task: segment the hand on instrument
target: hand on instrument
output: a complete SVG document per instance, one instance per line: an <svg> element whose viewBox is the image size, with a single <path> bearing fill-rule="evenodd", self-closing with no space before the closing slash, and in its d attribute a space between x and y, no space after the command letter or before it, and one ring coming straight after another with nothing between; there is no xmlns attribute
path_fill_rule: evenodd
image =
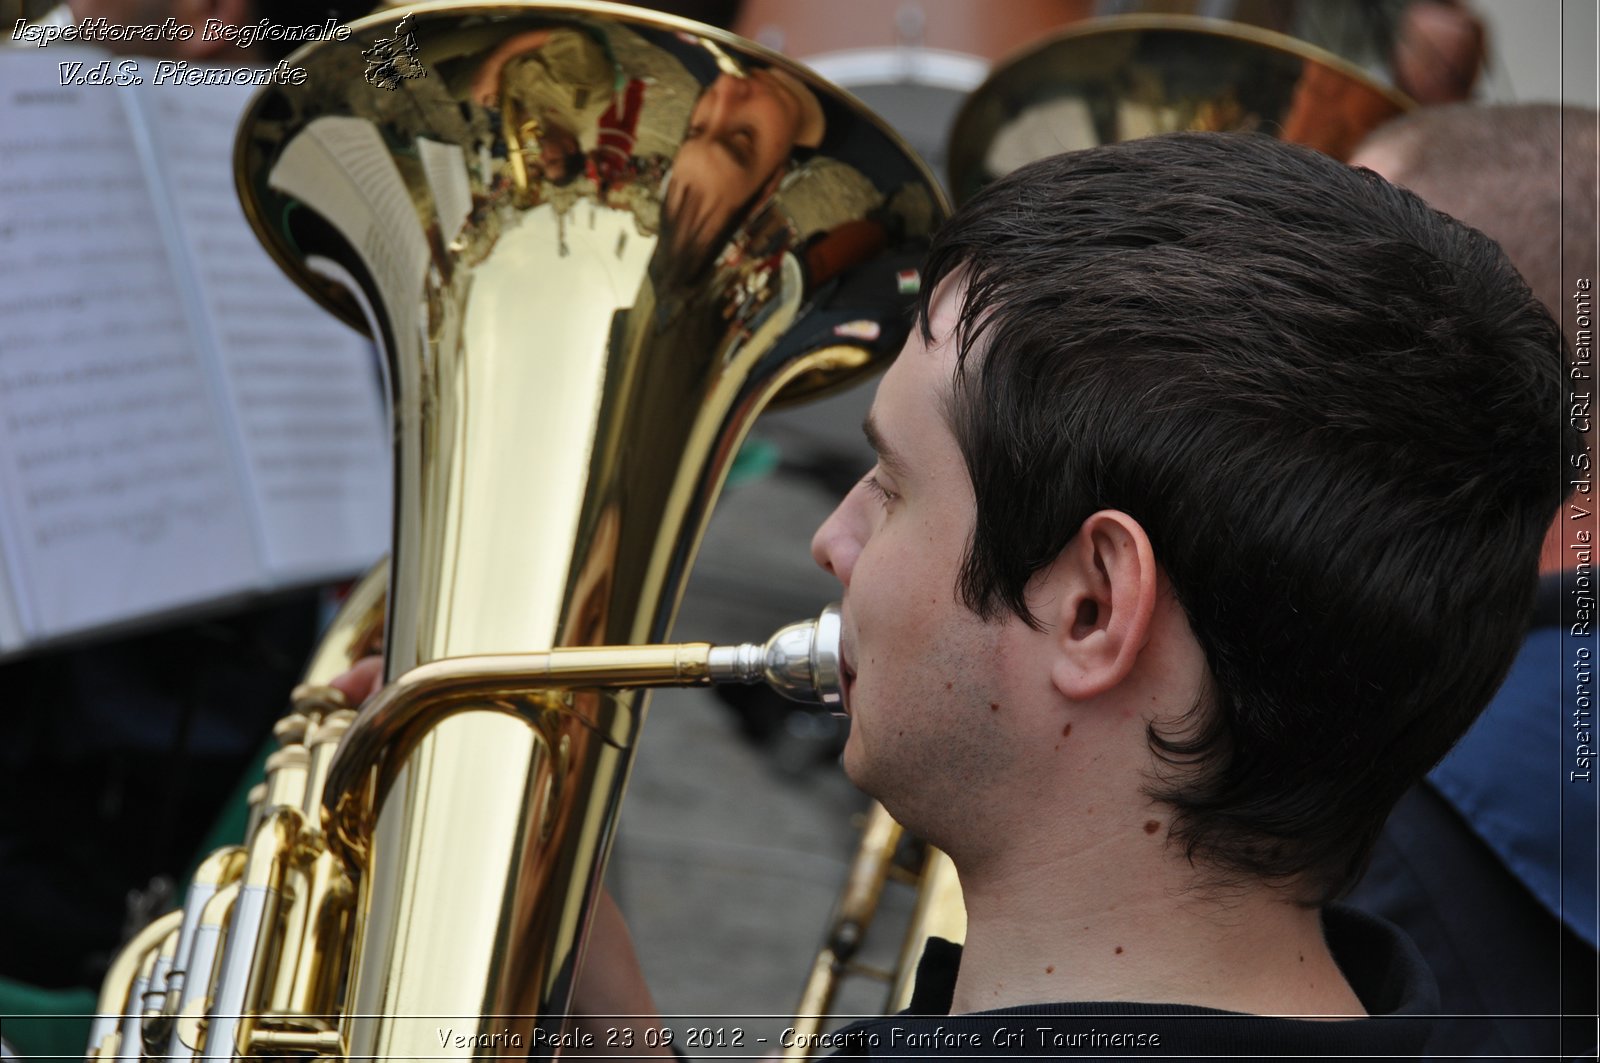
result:
<svg viewBox="0 0 1600 1063"><path fill-rule="evenodd" d="M349 670L329 681L329 685L343 693L350 707L358 707L381 688L383 672L383 656L373 655L358 660Z"/></svg>

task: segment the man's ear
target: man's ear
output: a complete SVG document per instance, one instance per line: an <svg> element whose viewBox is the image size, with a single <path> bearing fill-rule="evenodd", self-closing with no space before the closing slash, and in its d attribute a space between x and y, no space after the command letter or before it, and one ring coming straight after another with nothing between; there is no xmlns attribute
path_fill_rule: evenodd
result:
<svg viewBox="0 0 1600 1063"><path fill-rule="evenodd" d="M174 6L173 15L179 22L193 27L195 32L188 40L173 42L177 58L196 62L225 61L231 56L239 56L239 51L234 43L224 39L205 40L204 33L206 22L215 19L226 25L240 25L256 20L256 0L179 0Z"/></svg>
<svg viewBox="0 0 1600 1063"><path fill-rule="evenodd" d="M1049 621L1057 653L1051 671L1052 683L1061 694L1073 700L1085 700L1103 694L1128 678L1150 635L1158 582L1156 562L1148 537L1137 521L1122 511L1101 510L1088 517L1048 571L1050 614L1041 618Z"/></svg>

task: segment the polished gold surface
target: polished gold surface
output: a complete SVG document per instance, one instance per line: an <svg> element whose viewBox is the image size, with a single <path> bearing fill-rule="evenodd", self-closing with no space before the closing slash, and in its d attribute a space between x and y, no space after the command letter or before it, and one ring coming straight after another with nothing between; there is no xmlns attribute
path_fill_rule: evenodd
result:
<svg viewBox="0 0 1600 1063"><path fill-rule="evenodd" d="M918 963L930 938L936 937L960 944L966 936L966 912L955 866L944 852L924 842L909 842L900 826L880 804L874 801L867 813L858 845L826 935L804 986L795 1013L793 1046L784 1050L784 1059L801 1059L815 1055L815 1038L827 1025L835 996L845 978L864 977L886 984L884 1014L898 1013L910 1007ZM883 892L892 880L908 884L915 893L914 908L905 923L895 966L882 970L856 959L874 925Z"/></svg>
<svg viewBox="0 0 1600 1063"><path fill-rule="evenodd" d="M267 757L266 780L251 791L245 846L230 846L211 853L198 866L182 907L152 925L166 931L159 938L148 928L122 949L104 985L90 1048L91 1057L111 1046L109 1058L231 1058L237 1038L253 1045L281 1029L315 1032L329 1024L299 1020L331 1011L348 941L342 930L349 909L350 881L320 838L320 787L335 745L354 716L339 692L323 685L376 645L386 573L380 569L358 585L330 625L288 712L272 729L279 748ZM137 1048L129 1041L127 1016L142 1011ZM278 1024L275 1012L293 1011L288 1023ZM139 990L140 973L148 970L148 986ZM161 979L162 962L170 956L170 965Z"/></svg>
<svg viewBox="0 0 1600 1063"><path fill-rule="evenodd" d="M600 875L644 711L637 646L666 635L713 499L755 414L780 393L814 393L862 376L899 347L918 246L944 211L935 182L887 130L846 96L778 57L716 30L611 5L444 4L358 21L349 41L304 49L289 61L309 74L305 85L271 87L253 102L237 142L241 194L258 235L293 278L331 309L374 333L385 353L396 447L396 508L385 661L409 720L372 750L358 719L325 776L333 804L376 811L336 822L342 851L358 874L348 989L339 1004L343 1050L355 1056L451 1058L501 1053L510 1034L537 1056L561 1027L592 891ZM570 683L532 672L509 684L468 671L459 697L423 680L460 658L573 652L618 645ZM258 1018L241 1042L256 1044L281 1015Z"/></svg>
<svg viewBox="0 0 1600 1063"><path fill-rule="evenodd" d="M925 846L924 861L917 882L917 901L907 928L886 1009L890 1013L901 1011L910 1006L918 962L930 938L938 938L957 943L964 942L966 933L966 914L959 879L954 865L947 854L933 846Z"/></svg>
<svg viewBox="0 0 1600 1063"><path fill-rule="evenodd" d="M345 706L343 696L326 688L327 683L347 670L352 662L381 650L389 564L385 558L352 587L321 640L302 678L301 689L294 691L293 700L297 709L311 715L322 716L332 709Z"/></svg>
<svg viewBox="0 0 1600 1063"><path fill-rule="evenodd" d="M894 874L897 851L905 831L880 804L874 801L868 811L859 843L821 948L803 987L792 1027L795 1034L782 1056L786 1059L804 1059L816 1054L814 1046L833 1007L834 998L843 978L851 974L863 974L891 982L893 972L874 972L862 968L853 961L875 919L884 888Z"/></svg>
<svg viewBox="0 0 1600 1063"><path fill-rule="evenodd" d="M111 1060L117 1058L125 1040L128 1027L124 1020L130 1015L137 1021L142 1011L142 1002L135 993L138 976L160 948L166 936L181 925L182 911L174 911L155 920L138 933L114 960L103 982L98 1002L96 1023L92 1026L88 1054L89 1059ZM137 1044L128 1046L130 1051L138 1051Z"/></svg>
<svg viewBox="0 0 1600 1063"><path fill-rule="evenodd" d="M1375 126L1413 106L1404 95L1377 82L1354 64L1288 36L1232 22L1181 15L1130 15L1082 22L1002 63L962 106L951 138L950 187L960 203L983 185L1027 163L1055 154L1158 133L1185 130L1259 131L1313 147L1344 160Z"/></svg>

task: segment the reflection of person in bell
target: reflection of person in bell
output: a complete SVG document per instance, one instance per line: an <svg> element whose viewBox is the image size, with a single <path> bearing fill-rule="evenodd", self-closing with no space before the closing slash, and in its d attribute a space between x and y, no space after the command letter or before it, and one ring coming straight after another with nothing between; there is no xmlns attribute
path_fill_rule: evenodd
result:
<svg viewBox="0 0 1600 1063"><path fill-rule="evenodd" d="M502 109L506 120L506 133L522 183L542 177L562 186L584 173L584 148L577 131L594 127L599 114L609 109L618 75L600 43L584 32L567 28L526 32L510 37L492 52L472 78L471 96L483 106Z"/></svg>
<svg viewBox="0 0 1600 1063"><path fill-rule="evenodd" d="M724 72L704 91L691 112L687 133L672 167L662 218L662 244L670 257L665 281L692 284L709 265L714 252L726 243L734 228L751 213L751 208L776 191L796 148L817 148L826 129L819 99L792 74L776 69L756 69L741 77Z"/></svg>
<svg viewBox="0 0 1600 1063"><path fill-rule="evenodd" d="M663 151L661 142L640 147L638 137L648 89L653 108L677 106L687 111L688 88L680 83L687 74L634 62L628 69L650 71L642 76L626 76L618 62L617 50L643 46L616 32L605 42L579 28L559 27L519 33L506 39L474 70L467 90L474 102L501 113L503 134L521 184L543 180L559 188L587 176L603 196L630 180L644 165L639 156Z"/></svg>

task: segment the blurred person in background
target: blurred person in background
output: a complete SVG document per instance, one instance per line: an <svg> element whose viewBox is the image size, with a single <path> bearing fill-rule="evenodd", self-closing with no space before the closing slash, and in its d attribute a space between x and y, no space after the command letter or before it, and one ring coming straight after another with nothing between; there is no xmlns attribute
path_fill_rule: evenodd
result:
<svg viewBox="0 0 1600 1063"><path fill-rule="evenodd" d="M1594 528L1592 519L1576 524L1568 510L1550 527L1540 559L1541 582L1530 631L1507 679L1471 732L1398 806L1351 901L1401 925L1420 946L1440 982L1443 1014L1430 1049L1441 1055L1575 1056L1594 1045L1593 1011L1596 995L1596 781L1569 777L1573 712L1587 696L1571 660L1576 647L1594 640L1562 635L1574 617L1573 581L1590 554L1573 530ZM1396 119L1371 135L1352 160L1419 194L1427 203L1496 239L1538 298L1564 326L1571 354L1579 347L1574 296L1596 277L1596 112L1551 104L1429 107ZM1571 362L1568 385L1581 404L1573 414L1594 458L1591 406L1596 367L1586 358ZM1586 1014L1561 1026L1554 1020L1517 1017ZM1573 479L1588 478L1583 466L1569 469Z"/></svg>

